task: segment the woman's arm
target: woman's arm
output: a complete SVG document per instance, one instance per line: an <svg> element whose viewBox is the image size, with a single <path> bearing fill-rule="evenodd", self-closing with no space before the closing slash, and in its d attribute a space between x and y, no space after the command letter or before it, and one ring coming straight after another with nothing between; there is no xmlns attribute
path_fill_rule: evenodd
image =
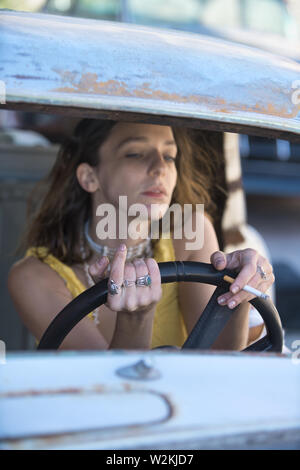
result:
<svg viewBox="0 0 300 470"><path fill-rule="evenodd" d="M95 324L87 317L83 318L72 330L61 344L60 349L84 350L117 348L122 349L149 349L151 343L153 319L156 305L161 295L161 291L159 270L156 261L151 259L144 262L136 261L143 265L135 267L131 265L126 267L125 274L131 271L147 270L151 275L153 288L129 288L129 290L122 290L122 295L113 296L109 295L107 305L112 312L117 312L114 332L111 341L107 341ZM33 257L28 257L15 264L10 271L8 279L8 289L16 309L25 325L39 341L47 328L55 316L73 299L62 278L46 264ZM118 276L123 277L124 267L126 256L126 252L118 252L112 264L112 269L114 280L118 280ZM98 279L105 272L107 265L102 263L102 265L96 264Z"/></svg>
<svg viewBox="0 0 300 470"><path fill-rule="evenodd" d="M228 261L224 254L218 251L219 247L214 228L209 219L205 216L204 221L204 242L203 246L200 250L190 251L185 251L185 243L189 240L174 240L176 259L213 263L217 269L223 269L226 267L234 269L238 268L242 270L237 280L242 288L246 283L250 277L250 267L254 270L253 266L255 254L254 249L247 260L247 253L240 255L240 260L235 259L240 252L233 252L233 254L227 255ZM239 306L235 310L231 318L213 346L214 349L221 349L240 350L247 346L251 339L252 343L260 333L262 328L254 328L253 332L248 328L249 304L244 301L249 299L244 291L234 295L231 291L233 284L225 295L226 304L228 305L230 301L235 300ZM216 287L208 285L193 283L179 283L179 298L187 329L189 334L208 302ZM216 261L220 259L222 262L217 268Z"/></svg>
<svg viewBox="0 0 300 470"><path fill-rule="evenodd" d="M196 322L206 306L216 287L210 285L188 282L178 282L179 294L179 300L188 334L190 333ZM173 243L175 251L175 256L176 260L189 261L195 261L207 263L210 263L210 257L212 253L219 249L217 238L211 222L205 216L204 221L204 245L201 249L195 250L186 250L186 243L191 241L184 237L181 239L174 239Z"/></svg>
<svg viewBox="0 0 300 470"><path fill-rule="evenodd" d="M36 258L32 257L28 257L13 265L9 273L8 280L8 289L16 309L23 323L34 336L39 341L48 326L55 317L72 299L72 297L63 280L60 276L47 265ZM108 344L95 325L89 318L84 318L72 330L61 344L60 349L73 349L77 350L92 349L106 349Z"/></svg>

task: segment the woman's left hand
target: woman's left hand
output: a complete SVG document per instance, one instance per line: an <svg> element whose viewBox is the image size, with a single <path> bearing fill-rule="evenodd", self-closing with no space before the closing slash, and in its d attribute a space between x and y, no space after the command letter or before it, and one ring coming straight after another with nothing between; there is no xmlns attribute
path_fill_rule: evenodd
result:
<svg viewBox="0 0 300 470"><path fill-rule="evenodd" d="M254 295L242 290L246 284L257 289L262 292L266 292L275 280L272 266L267 259L262 256L254 249L246 249L242 250L238 250L228 254L218 251L214 252L211 256L210 261L217 270L222 270L226 268L239 272L233 284L230 285L230 291L218 297L218 303L221 305L227 305L228 307L233 309L241 303L255 298L255 295Z"/></svg>

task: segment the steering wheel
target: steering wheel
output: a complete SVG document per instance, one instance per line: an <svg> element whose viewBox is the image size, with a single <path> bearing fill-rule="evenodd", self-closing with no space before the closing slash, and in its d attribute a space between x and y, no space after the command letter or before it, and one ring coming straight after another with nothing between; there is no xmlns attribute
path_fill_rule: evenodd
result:
<svg viewBox="0 0 300 470"><path fill-rule="evenodd" d="M209 349L224 327L235 309L231 310L226 306L220 306L217 302L217 297L228 290L228 285L223 279L224 274L236 278L237 272L226 269L218 272L211 264L196 262L173 261L169 262L158 263L162 283L179 282L198 282L218 286L182 348L187 349ZM37 348L39 350L57 349L67 335L77 323L92 311L106 302L108 291L107 287L108 278L100 281L74 299L55 317L46 330ZM259 298L255 298L249 302L258 310L264 321L267 332L266 336L242 351L263 351L282 352L283 336L280 318L277 310L271 301Z"/></svg>

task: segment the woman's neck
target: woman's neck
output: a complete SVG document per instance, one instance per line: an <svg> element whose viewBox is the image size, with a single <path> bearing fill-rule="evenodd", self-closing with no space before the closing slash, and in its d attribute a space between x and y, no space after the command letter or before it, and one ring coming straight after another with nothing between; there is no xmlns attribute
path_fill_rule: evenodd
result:
<svg viewBox="0 0 300 470"><path fill-rule="evenodd" d="M88 229L87 233L94 243L101 246L106 245L108 248L117 249L120 244L123 243L125 244L127 248L133 247L138 245L149 238L150 235L149 230L150 221L143 221L140 225L136 227L136 234L137 238L130 237L128 233L128 229L130 222L128 220L127 226L127 230L122 225L122 237L120 237L119 223L118 216L115 225L115 230L110 227L106 225L104 228L107 234L108 232L108 238L103 239L98 237L97 233L102 230L100 226L97 231L97 226L99 223L99 217L97 221L94 216L88 223ZM124 238L124 233L125 235L127 231L127 238ZM100 222L101 225L101 219Z"/></svg>

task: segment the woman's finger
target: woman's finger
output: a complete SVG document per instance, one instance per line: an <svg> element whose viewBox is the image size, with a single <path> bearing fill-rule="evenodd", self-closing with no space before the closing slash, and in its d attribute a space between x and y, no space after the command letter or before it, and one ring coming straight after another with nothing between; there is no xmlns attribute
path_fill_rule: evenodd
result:
<svg viewBox="0 0 300 470"><path fill-rule="evenodd" d="M125 286L123 290L122 301L122 311L131 312L137 311L142 312L148 311L150 309L160 300L162 293L160 271L157 262L152 258L148 259L137 259L130 263L125 263L124 280L123 282ZM146 281L146 276L150 276L151 283L148 285L138 285L138 280ZM135 285L132 285L132 281L136 281ZM133 268L133 272L129 271Z"/></svg>
<svg viewBox="0 0 300 470"><path fill-rule="evenodd" d="M109 280L113 280L117 285L121 285L123 281L124 277L124 269L126 258L126 253L127 249L125 244L121 244L118 248L115 254L111 264L111 268L110 273Z"/></svg>
<svg viewBox="0 0 300 470"><path fill-rule="evenodd" d="M151 303L150 286L143 286L145 285L139 286L137 283L136 287L136 295L137 305L141 307L144 307ZM138 283L138 278L143 278L149 274L149 271L144 259L139 258L134 260L133 263L135 267L136 271L136 277Z"/></svg>
<svg viewBox="0 0 300 470"><path fill-rule="evenodd" d="M104 276L106 270L109 263L109 259L105 256L104 256L100 258L95 262L88 267L88 271L90 275L95 283L99 282Z"/></svg>
<svg viewBox="0 0 300 470"><path fill-rule="evenodd" d="M160 299L162 295L161 276L158 264L154 258L149 258L145 259L146 266L147 264L149 274L151 278L151 292L152 300L157 303Z"/></svg>
<svg viewBox="0 0 300 470"><path fill-rule="evenodd" d="M218 298L219 304L223 305L227 304L230 308L234 308L241 303L253 299L256 295L251 294L246 291L242 290L246 284L257 289L262 292L265 293L268 289L273 283L275 279L273 272L272 267L268 261L264 258L258 255L258 260L255 266L251 266L249 270L246 274L244 273L246 277L243 278L238 275L235 282L230 287L230 292L224 294ZM254 275L248 280L246 280L249 273L253 272L254 270ZM237 281L239 289L237 294L234 288ZM256 269L259 265L262 269ZM267 274L264 277L262 273ZM245 266L244 268L249 266Z"/></svg>
<svg viewBox="0 0 300 470"><path fill-rule="evenodd" d="M234 295L241 290L253 277L256 273L257 269L257 264L258 254L255 250L247 249L240 251L239 255L240 259L240 265L235 269L239 270L239 273L235 279L234 283L231 285L230 290Z"/></svg>
<svg viewBox="0 0 300 470"><path fill-rule="evenodd" d="M221 270L225 269L227 263L226 254L221 251L216 251L211 255L210 260L213 265L216 269Z"/></svg>
<svg viewBox="0 0 300 470"><path fill-rule="evenodd" d="M122 307L122 299L121 301L122 293L122 285L124 278L124 270L126 258L127 249L125 244L121 244L116 252L112 261L111 266L110 274L108 282L108 301L107 303L110 308L115 311L119 311ZM115 284L117 291L114 295L110 290Z"/></svg>
<svg viewBox="0 0 300 470"><path fill-rule="evenodd" d="M137 303L136 296L137 298L136 291L136 271L135 267L133 263L126 263L124 269L124 277L123 284L125 284L122 294L123 296L123 305L122 309L133 312L136 308Z"/></svg>

